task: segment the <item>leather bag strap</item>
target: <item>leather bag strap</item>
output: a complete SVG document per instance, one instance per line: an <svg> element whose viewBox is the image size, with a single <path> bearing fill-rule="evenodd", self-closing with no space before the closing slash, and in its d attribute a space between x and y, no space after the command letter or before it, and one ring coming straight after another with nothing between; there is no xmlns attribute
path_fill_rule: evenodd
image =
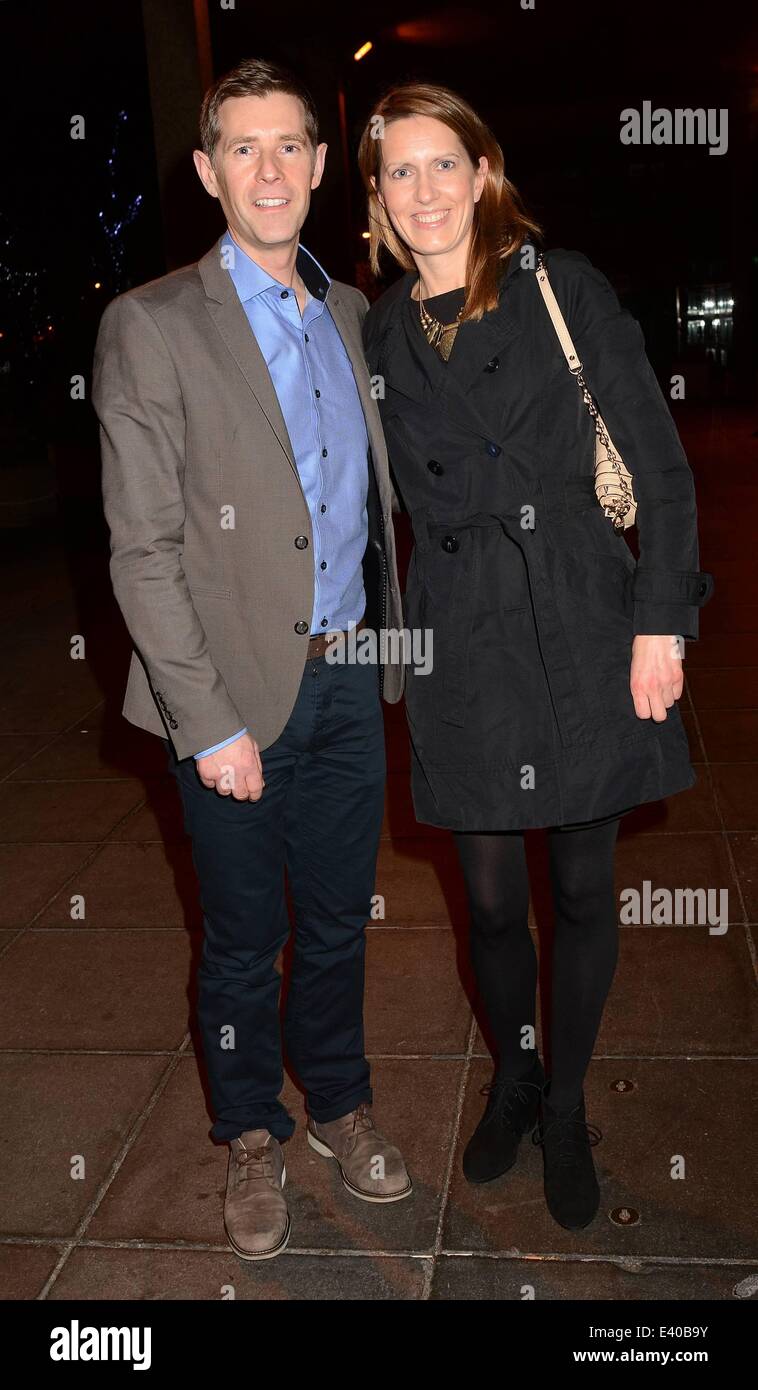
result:
<svg viewBox="0 0 758 1390"><path fill-rule="evenodd" d="M574 374L582 370L582 364L576 351L567 326L548 278L544 263L537 267L537 281L565 357L570 371Z"/></svg>

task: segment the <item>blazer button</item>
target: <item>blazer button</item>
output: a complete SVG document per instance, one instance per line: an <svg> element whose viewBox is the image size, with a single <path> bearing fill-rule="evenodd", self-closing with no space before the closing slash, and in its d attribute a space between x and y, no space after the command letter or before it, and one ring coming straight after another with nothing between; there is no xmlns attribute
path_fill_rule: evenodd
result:
<svg viewBox="0 0 758 1390"><path fill-rule="evenodd" d="M427 466L430 472L437 476L443 475L444 471L443 465L436 460L433 459L428 461Z"/></svg>
<svg viewBox="0 0 758 1390"><path fill-rule="evenodd" d="M294 543L297 548L301 550L307 548L309 543L307 537L303 535L298 535L295 539Z"/></svg>
<svg viewBox="0 0 758 1390"><path fill-rule="evenodd" d="M484 372L493 373L499 368L499 358L495 356L484 366Z"/></svg>
<svg viewBox="0 0 758 1390"><path fill-rule="evenodd" d="M448 553L454 553L458 551L459 547L458 539L452 535L447 535L441 539L441 548Z"/></svg>
<svg viewBox="0 0 758 1390"><path fill-rule="evenodd" d="M294 630L299 634L305 634L308 630L309 624L305 621L300 619L294 626Z"/></svg>
<svg viewBox="0 0 758 1390"><path fill-rule="evenodd" d="M502 451L499 445L498 445L492 441L488 441L485 446L487 453L492 457L498 457Z"/></svg>

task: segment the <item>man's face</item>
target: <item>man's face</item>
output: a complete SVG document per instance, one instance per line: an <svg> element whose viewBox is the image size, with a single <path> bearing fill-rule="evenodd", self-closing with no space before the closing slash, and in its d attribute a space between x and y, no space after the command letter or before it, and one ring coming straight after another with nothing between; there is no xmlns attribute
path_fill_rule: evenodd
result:
<svg viewBox="0 0 758 1390"><path fill-rule="evenodd" d="M303 104L294 96L277 92L270 95L228 98L219 108L219 135L212 163L202 151L194 151L195 166L207 192L219 199L232 234L243 248L253 253L290 245L296 240L309 210L310 192L321 182L327 145L321 143L315 152L306 139Z"/></svg>

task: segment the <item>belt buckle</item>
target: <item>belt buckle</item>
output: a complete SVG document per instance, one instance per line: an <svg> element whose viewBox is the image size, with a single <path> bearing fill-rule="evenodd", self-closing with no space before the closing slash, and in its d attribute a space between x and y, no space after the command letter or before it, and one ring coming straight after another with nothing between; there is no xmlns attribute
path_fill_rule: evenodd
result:
<svg viewBox="0 0 758 1390"><path fill-rule="evenodd" d="M358 632L366 627L365 614L353 628L328 631L310 636L309 641L308 659L315 659L317 655L323 655L327 649L338 641L345 642L351 631Z"/></svg>

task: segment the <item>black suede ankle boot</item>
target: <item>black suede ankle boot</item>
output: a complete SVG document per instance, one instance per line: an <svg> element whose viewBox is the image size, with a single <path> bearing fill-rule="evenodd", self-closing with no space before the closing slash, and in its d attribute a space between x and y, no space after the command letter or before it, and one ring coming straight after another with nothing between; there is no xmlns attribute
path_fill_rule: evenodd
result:
<svg viewBox="0 0 758 1390"><path fill-rule="evenodd" d="M600 1194L591 1151L602 1137L601 1131L586 1122L584 1097L571 1109L553 1109L549 1103L549 1081L542 1089L540 1103L540 1120L531 1137L533 1143L543 1147L545 1196L549 1211L558 1224L569 1230L581 1229L591 1222L598 1210Z"/></svg>
<svg viewBox="0 0 758 1390"><path fill-rule="evenodd" d="M540 1094L545 1078L539 1057L535 1057L531 1070L526 1076L519 1078L496 1075L495 1080L482 1088L480 1093L489 1095L485 1111L463 1154L462 1166L465 1177L472 1184L485 1183L507 1172L514 1165L522 1136L533 1128L537 1120Z"/></svg>

